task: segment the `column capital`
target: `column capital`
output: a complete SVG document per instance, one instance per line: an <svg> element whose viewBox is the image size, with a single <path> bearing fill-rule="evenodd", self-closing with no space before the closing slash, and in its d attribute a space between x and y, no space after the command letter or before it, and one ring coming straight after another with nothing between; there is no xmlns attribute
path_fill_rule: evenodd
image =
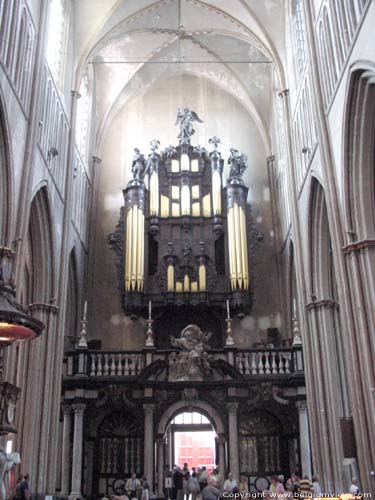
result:
<svg viewBox="0 0 375 500"><path fill-rule="evenodd" d="M73 410L75 415L78 414L84 415L83 414L85 410L87 405L84 403L76 403L72 405Z"/></svg>
<svg viewBox="0 0 375 500"><path fill-rule="evenodd" d="M285 89L279 92L278 93L278 97L281 98L287 97L289 94L289 89Z"/></svg>
<svg viewBox="0 0 375 500"><path fill-rule="evenodd" d="M102 161L102 159L94 155L93 154L92 159L94 163L95 164L99 165Z"/></svg>
<svg viewBox="0 0 375 500"><path fill-rule="evenodd" d="M218 434L218 440L219 444L225 444L226 441L225 434L221 433L222 434Z"/></svg>
<svg viewBox="0 0 375 500"><path fill-rule="evenodd" d="M239 406L239 403L237 402L228 402L230 403L226 403L226 407L229 413L232 413L237 414Z"/></svg>
<svg viewBox="0 0 375 500"><path fill-rule="evenodd" d="M295 403L297 408L299 412L300 413L307 412L308 408L308 404L307 400L299 400Z"/></svg>
<svg viewBox="0 0 375 500"><path fill-rule="evenodd" d="M71 90L71 96L74 98L79 99L81 96L81 94L76 90Z"/></svg>
<svg viewBox="0 0 375 500"><path fill-rule="evenodd" d="M70 414L71 414L72 410L72 405L67 403L63 403L61 406L62 410L64 416Z"/></svg>
<svg viewBox="0 0 375 500"><path fill-rule="evenodd" d="M145 403L144 405L143 403L143 408L146 415L153 415L153 414L155 410L155 404L151 403Z"/></svg>

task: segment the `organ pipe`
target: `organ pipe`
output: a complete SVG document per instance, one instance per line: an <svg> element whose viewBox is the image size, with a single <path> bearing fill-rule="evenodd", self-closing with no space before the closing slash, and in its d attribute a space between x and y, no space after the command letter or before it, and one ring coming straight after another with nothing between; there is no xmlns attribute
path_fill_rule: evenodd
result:
<svg viewBox="0 0 375 500"><path fill-rule="evenodd" d="M150 215L154 216L158 216L159 214L159 177L158 173L155 169L151 174L150 181Z"/></svg>
<svg viewBox="0 0 375 500"><path fill-rule="evenodd" d="M206 283L206 268L205 264L200 264L199 269L199 291L203 292L206 291L207 286Z"/></svg>
<svg viewBox="0 0 375 500"><path fill-rule="evenodd" d="M128 291L142 291L144 283L144 228L145 218L142 209L136 206L132 206L127 212L126 223L126 244L125 267L125 289Z"/></svg>
<svg viewBox="0 0 375 500"><path fill-rule="evenodd" d="M216 215L220 215L222 210L221 201L221 178L220 174L218 170L214 170L212 174L212 194L213 214Z"/></svg>
<svg viewBox="0 0 375 500"><path fill-rule="evenodd" d="M247 290L249 286L248 255L246 231L246 220L244 208L236 202L234 202L233 206L228 209L228 243L229 255L230 281L232 290L241 289Z"/></svg>
<svg viewBox="0 0 375 500"><path fill-rule="evenodd" d="M171 264L169 264L167 270L167 286L168 292L173 292L174 290L174 266Z"/></svg>

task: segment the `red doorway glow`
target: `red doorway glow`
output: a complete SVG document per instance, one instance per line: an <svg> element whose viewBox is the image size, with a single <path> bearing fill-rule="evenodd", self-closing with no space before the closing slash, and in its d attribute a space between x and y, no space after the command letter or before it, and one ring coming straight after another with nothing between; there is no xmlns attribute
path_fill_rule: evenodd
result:
<svg viewBox="0 0 375 500"><path fill-rule="evenodd" d="M186 462L190 470L192 467L199 468L205 466L210 474L215 467L215 431L196 431L191 431L175 432L174 436L175 442L175 453L176 463L182 466Z"/></svg>

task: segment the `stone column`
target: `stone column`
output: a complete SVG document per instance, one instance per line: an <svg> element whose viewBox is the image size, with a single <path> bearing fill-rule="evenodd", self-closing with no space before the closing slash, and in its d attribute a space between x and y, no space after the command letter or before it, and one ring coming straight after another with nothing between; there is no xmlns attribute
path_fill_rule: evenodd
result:
<svg viewBox="0 0 375 500"><path fill-rule="evenodd" d="M82 497L81 488L82 466L83 435L83 419L84 411L87 405L81 403L81 404L73 404L74 418L74 432L73 447L72 470L72 489L70 495L70 499L80 498Z"/></svg>
<svg viewBox="0 0 375 500"><path fill-rule="evenodd" d="M311 480L312 474L311 453L309 432L308 411L307 401L297 401L296 404L298 410L299 416L300 445L301 461L301 475L303 478L306 474Z"/></svg>
<svg viewBox="0 0 375 500"><path fill-rule="evenodd" d="M219 434L218 438L219 452L218 462L219 468L219 473L221 481L221 488L223 487L224 481L226 477L225 460L225 437L223 434Z"/></svg>
<svg viewBox="0 0 375 500"><path fill-rule="evenodd" d="M157 481L158 483L158 487L157 491L158 493L158 497L163 497L164 495L164 490L163 492L164 486L164 441L163 436L158 436L157 441L157 469L158 477Z"/></svg>
<svg viewBox="0 0 375 500"><path fill-rule="evenodd" d="M63 415L63 424L62 447L62 462L61 485L61 495L66 497L69 493L70 467L70 439L72 419L72 407L69 405L62 405Z"/></svg>
<svg viewBox="0 0 375 500"><path fill-rule="evenodd" d="M155 405L151 404L144 404L143 406L145 414L144 423L144 474L148 481L150 486L150 491L153 491L154 486L153 482L154 468L154 434L153 421L154 415Z"/></svg>
<svg viewBox="0 0 375 500"><path fill-rule="evenodd" d="M229 469L232 473L234 478L239 482L239 457L238 434L238 403L228 403L227 406L228 413L229 433Z"/></svg>

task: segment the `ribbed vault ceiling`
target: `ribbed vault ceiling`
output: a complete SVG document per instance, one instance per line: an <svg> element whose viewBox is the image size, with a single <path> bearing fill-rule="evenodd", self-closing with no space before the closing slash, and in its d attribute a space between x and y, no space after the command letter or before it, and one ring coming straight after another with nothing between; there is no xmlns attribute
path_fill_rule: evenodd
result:
<svg viewBox="0 0 375 500"><path fill-rule="evenodd" d="M132 98L148 91L155 82L176 74L189 73L208 79L241 101L258 126L266 146L269 145L270 97L277 79L282 86L284 0L115 0L82 0L74 3L75 18L80 20L77 25L75 42L77 82L88 63L92 67L95 80L96 112L98 123L98 144L106 126L118 111Z"/></svg>

